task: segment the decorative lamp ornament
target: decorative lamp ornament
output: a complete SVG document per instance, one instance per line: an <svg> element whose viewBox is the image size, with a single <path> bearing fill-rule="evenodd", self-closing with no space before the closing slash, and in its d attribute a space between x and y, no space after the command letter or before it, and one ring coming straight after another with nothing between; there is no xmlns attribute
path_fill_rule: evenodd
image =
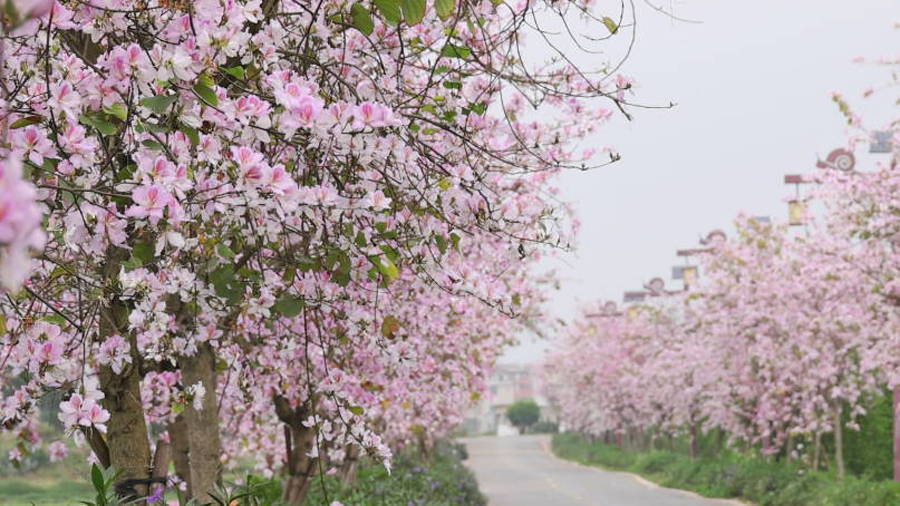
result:
<svg viewBox="0 0 900 506"><path fill-rule="evenodd" d="M614 315L618 311L617 304L613 301L608 301L603 305L602 312L607 315Z"/></svg>
<svg viewBox="0 0 900 506"><path fill-rule="evenodd" d="M727 240L727 236L724 231L717 229L710 232L705 238L700 240L700 243L704 245L716 246L722 244Z"/></svg>
<svg viewBox="0 0 900 506"><path fill-rule="evenodd" d="M894 132L890 131L872 131L869 147L869 153L891 153L893 149L893 140Z"/></svg>
<svg viewBox="0 0 900 506"><path fill-rule="evenodd" d="M807 205L805 201L796 199L788 201L788 209L789 213L788 222L789 226L797 226L806 224L807 210Z"/></svg>
<svg viewBox="0 0 900 506"><path fill-rule="evenodd" d="M632 320L636 319L639 314L640 309L639 306L634 305L629 307L628 308L626 315L628 320Z"/></svg>
<svg viewBox="0 0 900 506"><path fill-rule="evenodd" d="M652 279L647 283L646 288L654 295L659 295L664 293L665 287L665 281L661 278L657 277Z"/></svg>
<svg viewBox="0 0 900 506"><path fill-rule="evenodd" d="M685 286L693 286L698 278L698 268L695 266L685 266L682 270L683 278L683 282Z"/></svg>
<svg viewBox="0 0 900 506"><path fill-rule="evenodd" d="M825 160L819 160L816 165L818 168L827 169L834 169L846 172L852 171L855 166L855 157L853 153L843 148L833 150L829 153Z"/></svg>

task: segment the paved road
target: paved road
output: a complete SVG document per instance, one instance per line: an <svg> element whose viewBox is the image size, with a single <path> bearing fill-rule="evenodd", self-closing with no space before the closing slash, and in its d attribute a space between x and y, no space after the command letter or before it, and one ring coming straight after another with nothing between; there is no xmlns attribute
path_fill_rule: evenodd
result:
<svg viewBox="0 0 900 506"><path fill-rule="evenodd" d="M488 497L490 506L690 506L741 505L736 501L707 499L685 491L662 488L632 474L601 470L558 459L549 452L549 436L510 436L506 437L482 437L463 439L469 451L469 458L465 463L475 473L481 489Z"/></svg>

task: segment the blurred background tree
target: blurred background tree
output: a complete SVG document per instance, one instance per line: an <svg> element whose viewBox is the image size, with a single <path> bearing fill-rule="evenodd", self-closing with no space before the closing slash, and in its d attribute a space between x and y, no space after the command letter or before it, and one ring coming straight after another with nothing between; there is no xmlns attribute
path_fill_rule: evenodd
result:
<svg viewBox="0 0 900 506"><path fill-rule="evenodd" d="M532 400L528 399L518 401L509 406L507 410L507 417L512 424L519 429L520 433L524 433L529 428L539 421L540 415L540 407Z"/></svg>

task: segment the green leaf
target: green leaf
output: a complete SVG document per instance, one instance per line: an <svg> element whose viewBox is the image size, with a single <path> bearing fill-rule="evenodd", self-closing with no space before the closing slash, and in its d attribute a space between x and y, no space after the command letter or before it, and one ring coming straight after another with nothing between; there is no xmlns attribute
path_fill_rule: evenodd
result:
<svg viewBox="0 0 900 506"><path fill-rule="evenodd" d="M107 120L94 113L95 114L86 114L80 117L80 122L86 125L94 128L104 135L114 135L117 131L116 126Z"/></svg>
<svg viewBox="0 0 900 506"><path fill-rule="evenodd" d="M452 186L452 180L449 178L445 177L438 182L438 186L439 186L441 190L445 191L449 190Z"/></svg>
<svg viewBox="0 0 900 506"><path fill-rule="evenodd" d="M456 251L459 251L460 243L460 237L459 235L455 233L451 233L450 236L451 243L453 247Z"/></svg>
<svg viewBox="0 0 900 506"><path fill-rule="evenodd" d="M444 81L442 84L445 88L450 89L457 89L457 90L462 88L461 82L457 81Z"/></svg>
<svg viewBox="0 0 900 506"><path fill-rule="evenodd" d="M383 320L381 327L381 332L383 336L389 339L394 339L401 326L400 321L395 317L391 315L386 315Z"/></svg>
<svg viewBox="0 0 900 506"><path fill-rule="evenodd" d="M399 268L385 255L371 258L371 261L377 268L387 282L393 282L399 275Z"/></svg>
<svg viewBox="0 0 900 506"><path fill-rule="evenodd" d="M399 24L402 18L400 4L400 0L374 0L375 5L382 17L388 24L395 25Z"/></svg>
<svg viewBox="0 0 900 506"><path fill-rule="evenodd" d="M172 104L176 102L178 98L177 95L157 95L159 96L150 97L140 100L139 104L158 114L163 114Z"/></svg>
<svg viewBox="0 0 900 506"><path fill-rule="evenodd" d="M435 241L438 248L441 253L442 254L446 253L447 247L448 246L446 238L443 235L439 234L435 236Z"/></svg>
<svg viewBox="0 0 900 506"><path fill-rule="evenodd" d="M122 103L115 103L110 106L104 107L103 111L109 115L117 118L122 121L126 121L128 113L126 106Z"/></svg>
<svg viewBox="0 0 900 506"><path fill-rule="evenodd" d="M142 141L142 145L151 149L162 151L164 151L164 146L160 143L157 141L151 139L147 139L147 140Z"/></svg>
<svg viewBox="0 0 900 506"><path fill-rule="evenodd" d="M22 128L34 124L42 122L43 117L39 116L28 116L19 119L15 121L10 125L9 129L15 129Z"/></svg>
<svg viewBox="0 0 900 506"><path fill-rule="evenodd" d="M354 414L358 416L362 416L364 412L364 408L363 408L359 406L350 406L348 409Z"/></svg>
<svg viewBox="0 0 900 506"><path fill-rule="evenodd" d="M276 301L272 308L275 312L287 317L293 317L299 315L305 304L301 298L291 295L284 295Z"/></svg>
<svg viewBox="0 0 900 506"><path fill-rule="evenodd" d="M222 68L222 71L229 75L230 75L240 80L244 80L246 76L246 72L243 66L235 66L228 68Z"/></svg>
<svg viewBox="0 0 900 506"><path fill-rule="evenodd" d="M177 415L182 413L185 409L185 405L186 404L178 402L180 403L175 403L172 407L172 412Z"/></svg>
<svg viewBox="0 0 900 506"><path fill-rule="evenodd" d="M612 34L616 34L619 28L616 22L612 18L608 17L603 17L602 20L603 23L610 32Z"/></svg>
<svg viewBox="0 0 900 506"><path fill-rule="evenodd" d="M182 125L181 130L188 138L192 146L197 146L200 142L199 134L197 130L187 125Z"/></svg>
<svg viewBox="0 0 900 506"><path fill-rule="evenodd" d="M213 107L217 107L219 103L215 92L212 87L207 85L204 79L200 79L196 85L191 89L205 102Z"/></svg>
<svg viewBox="0 0 900 506"><path fill-rule="evenodd" d="M419 24L424 17L426 10L426 0L400 0L400 4L404 19L407 24L411 26Z"/></svg>
<svg viewBox="0 0 900 506"><path fill-rule="evenodd" d="M198 78L198 84L202 85L206 87L211 88L216 84L212 77L206 74L201 74Z"/></svg>
<svg viewBox="0 0 900 506"><path fill-rule="evenodd" d="M106 484L103 475L102 470L96 464L92 464L91 473L91 477L92 483L94 487L97 492L105 492Z"/></svg>
<svg viewBox="0 0 900 506"><path fill-rule="evenodd" d="M155 256L154 252L154 248L152 244L148 242L143 242L135 245L132 250L132 257L133 257L141 261L141 265L145 265L152 262Z"/></svg>
<svg viewBox="0 0 900 506"><path fill-rule="evenodd" d="M478 115L483 115L487 110L487 105L483 102L479 102L481 103L471 104L468 108L468 112L477 114Z"/></svg>
<svg viewBox="0 0 900 506"><path fill-rule="evenodd" d="M370 35L374 30L374 22L368 9L360 3L358 2L351 6L351 17L353 26L366 35Z"/></svg>
<svg viewBox="0 0 900 506"><path fill-rule="evenodd" d="M445 21L453 15L456 9L456 0L434 0L434 6L438 16L441 20L445 20Z"/></svg>
<svg viewBox="0 0 900 506"><path fill-rule="evenodd" d="M217 247L217 253L222 257L228 259L233 259L236 255L227 244L223 243L219 243Z"/></svg>
<svg viewBox="0 0 900 506"><path fill-rule="evenodd" d="M461 46L449 43L442 48L441 52L441 56L453 58L467 59L471 56L472 52L470 48L466 46Z"/></svg>

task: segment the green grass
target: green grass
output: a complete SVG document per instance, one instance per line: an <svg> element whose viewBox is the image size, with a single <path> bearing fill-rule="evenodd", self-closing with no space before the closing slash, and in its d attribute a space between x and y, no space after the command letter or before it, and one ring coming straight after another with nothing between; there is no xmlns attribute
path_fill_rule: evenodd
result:
<svg viewBox="0 0 900 506"><path fill-rule="evenodd" d="M558 456L584 464L637 473L665 487L690 490L709 497L739 498L759 505L787 506L892 506L900 504L900 483L851 477L839 482L832 474L822 472L813 473L793 463L770 461L725 450L716 456L693 459L683 454L667 451L629 452L608 444L592 442L577 434L557 434L553 440L553 451Z"/></svg>
<svg viewBox="0 0 900 506"><path fill-rule="evenodd" d="M9 478L5 477L0 480L0 505L7 506L22 506L30 504L52 506L72 505L81 499L90 497L92 487L85 481L57 480L46 480L30 478Z"/></svg>

